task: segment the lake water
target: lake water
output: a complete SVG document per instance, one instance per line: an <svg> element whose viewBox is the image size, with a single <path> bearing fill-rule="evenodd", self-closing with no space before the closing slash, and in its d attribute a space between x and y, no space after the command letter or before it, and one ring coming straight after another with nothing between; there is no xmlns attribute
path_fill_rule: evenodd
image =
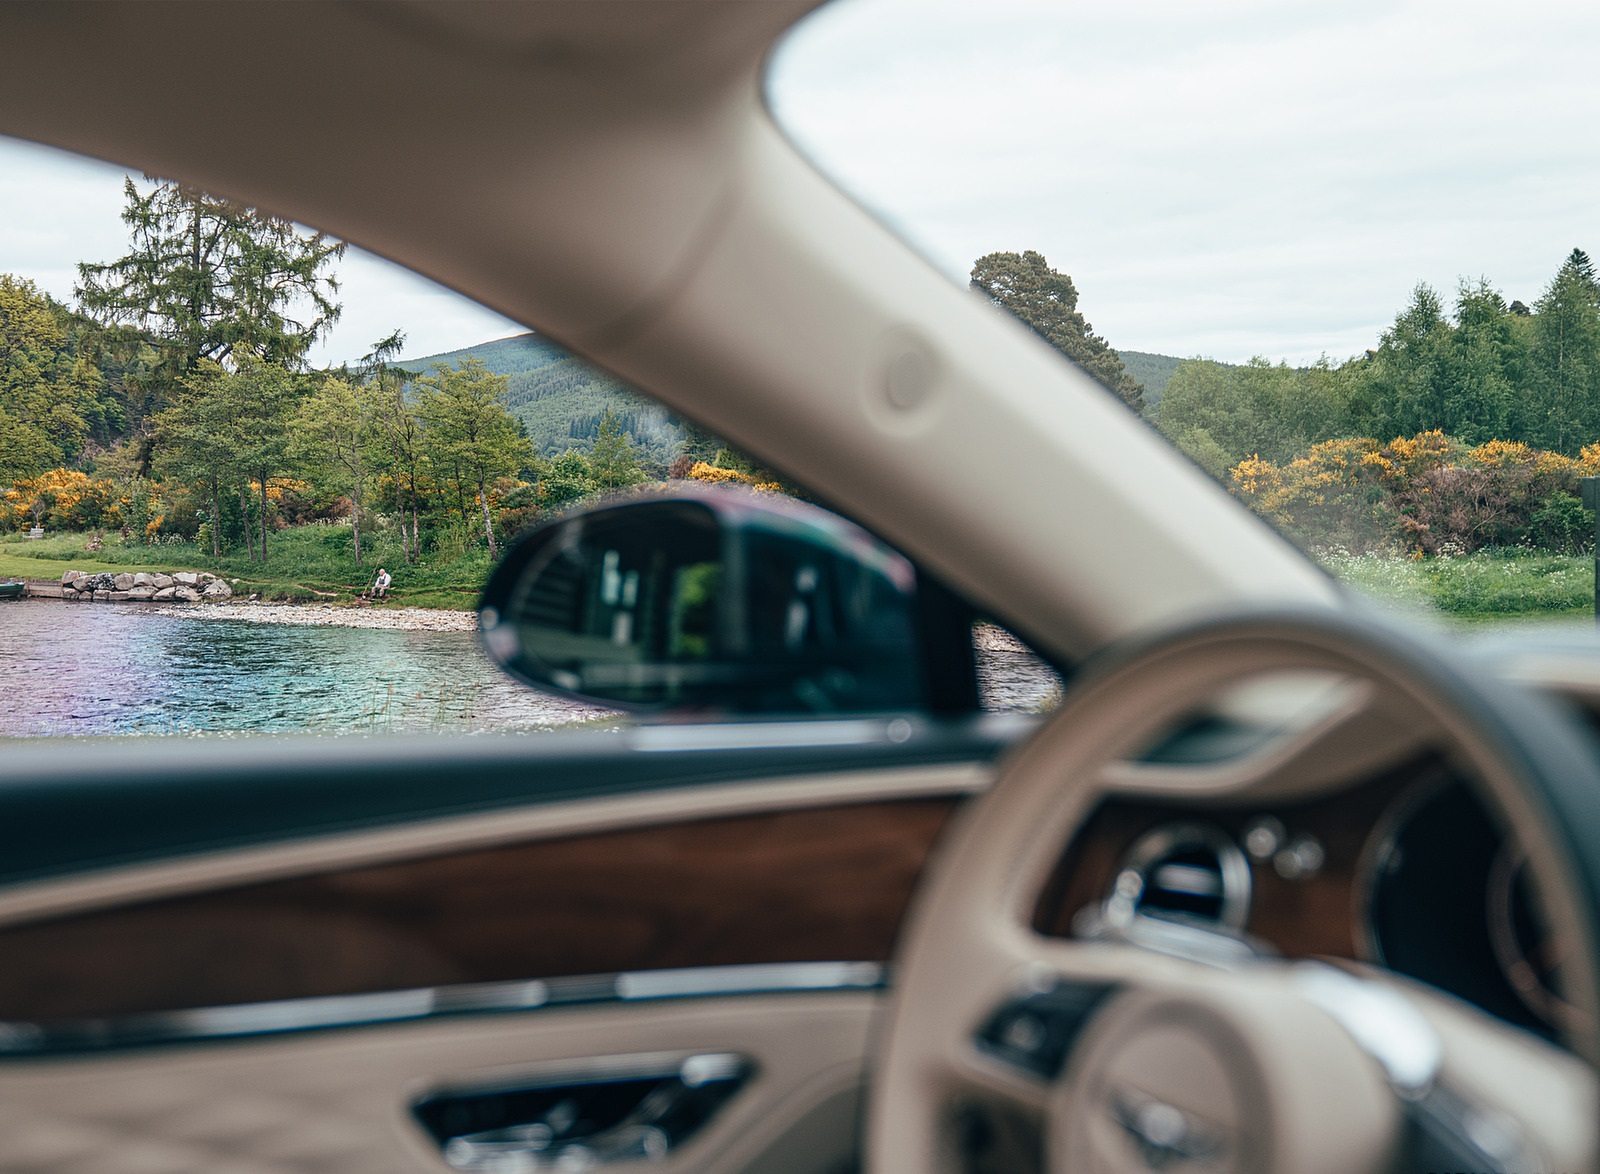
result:
<svg viewBox="0 0 1600 1174"><path fill-rule="evenodd" d="M160 615L140 606L96 605L30 600L0 605L0 737L322 732L327 733L447 732L466 733L531 731L606 718L606 712L527 689L504 676L481 654L475 634L262 624ZM979 646L986 701L995 709L1031 709L1055 686L1055 678L1032 657L1015 648Z"/></svg>

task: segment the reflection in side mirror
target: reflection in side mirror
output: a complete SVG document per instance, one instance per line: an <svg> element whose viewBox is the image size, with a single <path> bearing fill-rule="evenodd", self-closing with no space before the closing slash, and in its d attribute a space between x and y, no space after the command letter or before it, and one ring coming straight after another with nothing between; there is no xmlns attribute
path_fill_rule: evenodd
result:
<svg viewBox="0 0 1600 1174"><path fill-rule="evenodd" d="M969 711L978 707L968 611L941 589L920 579L911 563L858 527L822 509L785 498L722 488L683 487L598 507L533 529L508 552L489 580L479 611L485 645L495 662L524 683L603 702L645 708L755 714L880 712L896 710Z"/></svg>

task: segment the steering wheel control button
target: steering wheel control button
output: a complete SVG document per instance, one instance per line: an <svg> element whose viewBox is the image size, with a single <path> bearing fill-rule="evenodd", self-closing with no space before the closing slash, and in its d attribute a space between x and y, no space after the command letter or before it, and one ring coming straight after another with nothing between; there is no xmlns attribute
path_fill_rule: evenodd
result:
<svg viewBox="0 0 1600 1174"><path fill-rule="evenodd" d="M975 1041L981 1052L1034 1076L1053 1081L1060 1073L1080 1032L1103 1003L1117 988L1114 984L1063 982L1046 991L1031 990L1000 1006L979 1032Z"/></svg>

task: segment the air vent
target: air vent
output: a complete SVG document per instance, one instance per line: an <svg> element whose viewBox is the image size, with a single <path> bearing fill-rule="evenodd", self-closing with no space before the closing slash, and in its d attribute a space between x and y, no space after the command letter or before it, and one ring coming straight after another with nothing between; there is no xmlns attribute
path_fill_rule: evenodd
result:
<svg viewBox="0 0 1600 1174"><path fill-rule="evenodd" d="M1219 828L1205 823L1164 824L1142 835L1125 854L1105 903L1104 916L1109 924L1126 926L1137 916L1234 931L1242 931L1248 917L1251 892L1249 862L1231 838Z"/></svg>

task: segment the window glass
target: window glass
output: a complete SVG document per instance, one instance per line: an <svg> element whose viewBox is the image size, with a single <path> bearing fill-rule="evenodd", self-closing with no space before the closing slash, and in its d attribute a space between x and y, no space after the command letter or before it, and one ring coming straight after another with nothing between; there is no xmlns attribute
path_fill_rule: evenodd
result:
<svg viewBox="0 0 1600 1174"><path fill-rule="evenodd" d="M537 732L557 728L616 729L619 713L529 690L502 675L480 651L473 608L496 556L526 526L606 492L682 478L798 495L799 488L539 336L417 276L313 231L183 187L24 143L0 139L0 688L0 738L50 736ZM861 586L836 567L782 567L772 560L762 571L789 576L771 639L809 645L845 638ZM992 629L979 640L987 700L995 709L1035 709L1055 696L1035 659ZM706 655L719 564L688 555L670 581L673 655ZM613 644L627 645L641 579L614 550L612 564L596 567L585 622Z"/></svg>
<svg viewBox="0 0 1600 1174"><path fill-rule="evenodd" d="M1589 61L1600 15L1591 5L1541 2L1508 16L1503 6L1425 2L1332 5L1241 0L1198 6L1148 0L1112 5L1009 1L980 5L890 0L842 0L811 15L776 54L768 85L773 114L805 154L953 278L1010 310L1152 423L1176 447L1345 582L1395 607L1427 607L1462 622L1588 618L1592 607L1595 516L1582 485L1600 472L1600 282L1591 253L1600 246L1592 205L1600 161L1582 147L1600 109Z"/></svg>

